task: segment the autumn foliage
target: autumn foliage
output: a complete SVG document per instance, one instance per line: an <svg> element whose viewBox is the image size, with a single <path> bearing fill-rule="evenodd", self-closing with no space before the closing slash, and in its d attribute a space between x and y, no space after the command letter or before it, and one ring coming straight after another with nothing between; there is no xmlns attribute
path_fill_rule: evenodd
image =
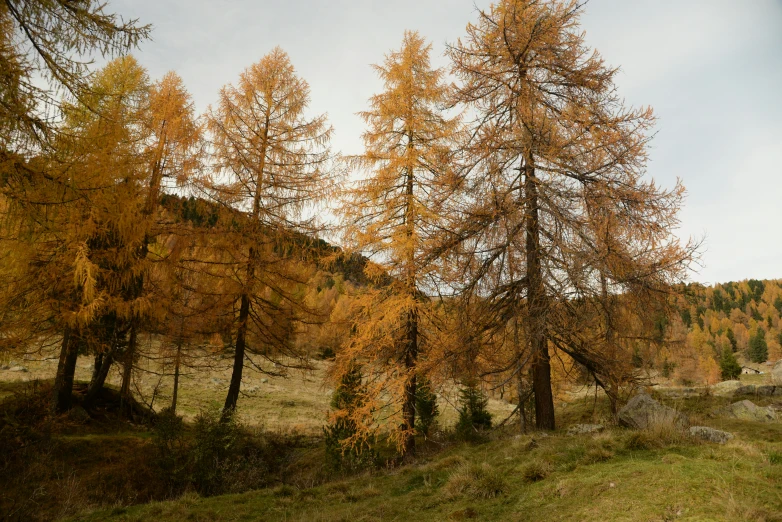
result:
<svg viewBox="0 0 782 522"><path fill-rule="evenodd" d="M144 360L162 361L162 378L174 381L174 396L165 406L175 413L180 372L231 361L221 419L228 424L241 404L243 375L250 371L285 377L291 369L308 369L316 357L328 360L329 386L336 390L325 434L331 456L349 456L353 467L379 461L372 447L380 439L399 455L413 456L417 443L431 438L440 396L459 388L466 389L463 427L489 428L484 392L516 403L520 429L555 429L555 395L574 383L597 385L607 394L613 414L630 392L660 376L684 383L714 383L748 361L759 364L782 357L782 287L779 282L744 281L707 288L685 283L700 246L675 236L686 191L681 183L663 188L646 173L655 120L651 107L628 107L615 83L617 72L588 43L578 23L585 4L572 0L500 0L476 14L463 36L447 45L448 68L433 67L433 47L419 32L405 31L400 45L371 67L383 84L359 115L364 120L363 152L346 158L331 150L332 130L323 107L311 107L310 88L283 49L274 48L224 86L204 114L198 114L183 80L172 70L156 81L129 52L150 29L106 13L101 3L54 1L4 2L0 13L0 351L12 353L54 352L59 356L50 409L55 416L74 407L74 374L78 357L90 357L95 371L81 405L90 412L111 371L119 371L123 406L139 399L134 380ZM73 56L97 53L113 57L93 74Z"/></svg>

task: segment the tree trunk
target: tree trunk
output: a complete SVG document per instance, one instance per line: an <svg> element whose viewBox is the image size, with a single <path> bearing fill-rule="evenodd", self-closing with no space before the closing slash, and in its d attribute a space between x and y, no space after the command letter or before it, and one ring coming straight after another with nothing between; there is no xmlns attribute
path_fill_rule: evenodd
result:
<svg viewBox="0 0 782 522"><path fill-rule="evenodd" d="M95 354L92 374L90 382L90 387L95 382L100 372L101 367L103 362L104 355L101 351Z"/></svg>
<svg viewBox="0 0 782 522"><path fill-rule="evenodd" d="M99 371L94 381L90 385L82 403L82 406L86 409L91 408L98 394L103 388L111 366L113 362L113 350L110 350L104 357Z"/></svg>
<svg viewBox="0 0 782 522"><path fill-rule="evenodd" d="M408 311L406 330L407 336L404 357L406 380L404 388L403 408L404 438L402 446L405 455L413 455L415 451L415 429L417 377L416 373L419 348L418 343L418 314L416 306L417 292L415 249L413 240L416 220L414 194L414 169L412 165L408 165L406 169L406 197L405 220L406 235L408 240L406 258L406 290L412 301L412 309ZM408 158L413 147L413 138L412 131L408 130Z"/></svg>
<svg viewBox="0 0 782 522"><path fill-rule="evenodd" d="M123 367L123 372L120 393L120 397L121 403L120 408L123 412L125 407L131 405L131 399L130 384L132 376L132 372L135 356L137 337L136 321L134 317L131 321L129 340L124 356Z"/></svg>
<svg viewBox="0 0 782 522"><path fill-rule="evenodd" d="M514 345L518 358L516 371L517 373L517 387L519 419L520 424L519 425L520 431L523 435L527 432L527 428L525 408L525 403L528 396L524 389L523 370L523 366L521 358L521 344L519 334L519 312L517 309L516 313L516 317L514 320Z"/></svg>
<svg viewBox="0 0 782 522"><path fill-rule="evenodd" d="M224 417L235 411L239 395L242 377L246 343L246 336L248 325L250 300L248 293L243 293L241 297L241 301L234 360L233 369L230 383L223 410Z"/></svg>
<svg viewBox="0 0 782 522"><path fill-rule="evenodd" d="M416 373L418 350L418 320L416 310L410 310L408 318L408 335L407 344L405 352L405 367L407 378L404 389L404 394L403 415L405 435L403 446L405 455L412 455L415 451L415 438L414 433L415 427L417 378Z"/></svg>
<svg viewBox="0 0 782 522"><path fill-rule="evenodd" d="M527 431L527 424L526 420L525 404L528 396L524 389L523 380L520 364L519 365L517 379L518 407L520 419L519 427L521 434L525 434Z"/></svg>
<svg viewBox="0 0 782 522"><path fill-rule="evenodd" d="M179 378L181 354L182 342L180 338L177 342L177 348L175 360L174 378L172 398L171 408L171 412L174 413L176 412Z"/></svg>
<svg viewBox="0 0 782 522"><path fill-rule="evenodd" d="M532 377L535 402L536 428L546 430L555 430L555 419L551 381L550 359L545 327L547 305L541 265L538 189L535 174L534 166L529 159L525 159L525 195L527 204L525 229L526 235L527 301L530 342L532 353Z"/></svg>
<svg viewBox="0 0 782 522"><path fill-rule="evenodd" d="M223 419L227 419L227 415L235 411L240 390L246 346L246 337L248 326L250 307L250 296L249 292L254 278L256 254L254 249L250 246L248 260L246 285L241 296L241 300L234 361L231 379L223 410ZM263 189L263 177L265 169L269 135L270 113L270 108L267 107L263 135L259 152L260 159L256 175L252 214L254 220L253 225L257 225L257 220L260 214L261 196Z"/></svg>
<svg viewBox="0 0 782 522"><path fill-rule="evenodd" d="M57 413L63 412L71 408L72 403L72 394L75 371L78 354L78 348L77 335L72 334L70 328L66 327L64 331L56 376L53 390L52 405L52 412Z"/></svg>

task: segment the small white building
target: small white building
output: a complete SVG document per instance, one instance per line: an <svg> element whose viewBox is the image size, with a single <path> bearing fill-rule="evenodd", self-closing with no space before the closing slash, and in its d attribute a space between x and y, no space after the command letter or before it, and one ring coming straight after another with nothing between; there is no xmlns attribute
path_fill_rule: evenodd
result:
<svg viewBox="0 0 782 522"><path fill-rule="evenodd" d="M750 367L744 366L743 365L741 373L744 374L755 375L762 374L765 373L761 371Z"/></svg>

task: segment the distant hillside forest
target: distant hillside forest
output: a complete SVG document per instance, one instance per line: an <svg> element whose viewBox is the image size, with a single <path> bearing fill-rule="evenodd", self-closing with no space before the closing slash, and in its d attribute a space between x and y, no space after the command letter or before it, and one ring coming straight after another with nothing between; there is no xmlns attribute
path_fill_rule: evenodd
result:
<svg viewBox="0 0 782 522"><path fill-rule="evenodd" d="M736 370L723 376L725 366L731 366L733 356L743 363L762 370L758 364L782 359L782 325L779 320L782 313L782 280L750 280L723 283L708 287L695 283L683 286L675 301L678 315L671 317L671 322L667 325L669 338L686 339L686 350L667 349L657 355L656 364L663 373L672 375L682 382L703 382L712 384L724 377L735 375Z"/></svg>

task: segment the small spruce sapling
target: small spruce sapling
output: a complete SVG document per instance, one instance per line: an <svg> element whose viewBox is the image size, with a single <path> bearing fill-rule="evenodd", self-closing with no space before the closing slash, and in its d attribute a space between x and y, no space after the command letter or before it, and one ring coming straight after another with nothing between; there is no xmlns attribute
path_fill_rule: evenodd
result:
<svg viewBox="0 0 782 522"><path fill-rule="evenodd" d="M419 374L416 392L416 411L417 415L416 424L416 431L427 439L439 413L439 409L437 403L437 396L433 391L431 387L431 382L423 376Z"/></svg>
<svg viewBox="0 0 782 522"><path fill-rule="evenodd" d="M459 415L459 419L456 426L456 432L461 436L468 439L473 438L480 431L491 428L492 424L491 414L487 411L488 400L481 391L478 386L474 381L467 381L459 393L459 400L460 404Z"/></svg>

